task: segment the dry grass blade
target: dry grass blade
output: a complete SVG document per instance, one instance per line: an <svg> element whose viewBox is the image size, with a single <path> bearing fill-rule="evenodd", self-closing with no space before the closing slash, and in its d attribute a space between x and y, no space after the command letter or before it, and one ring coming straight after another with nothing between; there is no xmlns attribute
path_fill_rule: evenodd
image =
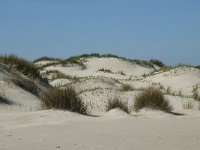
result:
<svg viewBox="0 0 200 150"><path fill-rule="evenodd" d="M129 114L130 113L128 107L127 103L125 102L120 101L118 98L116 98L112 100L109 100L107 106L106 111L108 111L112 109L118 108L123 111Z"/></svg>

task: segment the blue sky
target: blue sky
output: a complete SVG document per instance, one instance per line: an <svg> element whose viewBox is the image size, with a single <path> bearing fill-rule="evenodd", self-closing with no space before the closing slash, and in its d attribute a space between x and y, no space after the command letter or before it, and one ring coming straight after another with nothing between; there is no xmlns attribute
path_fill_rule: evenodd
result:
<svg viewBox="0 0 200 150"><path fill-rule="evenodd" d="M188 64L199 65L200 49L200 0L0 0L0 54L16 54L31 60L43 56L57 57L66 58L73 55L77 55L85 53L111 53L129 58L146 59L155 58L163 61L168 64L186 63Z"/></svg>

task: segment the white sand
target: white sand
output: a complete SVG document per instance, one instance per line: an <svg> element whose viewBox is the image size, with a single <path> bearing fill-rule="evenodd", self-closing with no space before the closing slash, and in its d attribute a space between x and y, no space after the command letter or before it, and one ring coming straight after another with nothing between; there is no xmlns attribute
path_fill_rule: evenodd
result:
<svg viewBox="0 0 200 150"><path fill-rule="evenodd" d="M155 70L152 68L145 67L138 65L137 64L115 58L99 58L93 57L95 58L89 58L84 60L83 62L86 66L86 69L83 70L80 66L76 65L69 65L65 66L59 65L46 67L45 70L57 70L63 73L68 75L80 77L97 76L101 76L110 77L118 79L127 79L131 77L129 76L140 76L144 74L147 74ZM107 73L99 71L98 70L101 69L107 69L112 71L114 73ZM121 75L120 72L122 71L125 75Z"/></svg>
<svg viewBox="0 0 200 150"><path fill-rule="evenodd" d="M165 115L159 118L153 117L142 117L126 116L120 115L120 117L111 116L99 117L95 118L91 117L80 116L72 113L59 111L42 111L42 112L11 115L0 115L0 150L24 150L28 149L31 150L40 149L45 150L66 149L71 150L75 149L86 150L119 150L123 149L130 150L134 149L143 150L186 150L190 149L195 150L199 150L200 142L200 134L199 130L200 122L200 117L180 117Z"/></svg>

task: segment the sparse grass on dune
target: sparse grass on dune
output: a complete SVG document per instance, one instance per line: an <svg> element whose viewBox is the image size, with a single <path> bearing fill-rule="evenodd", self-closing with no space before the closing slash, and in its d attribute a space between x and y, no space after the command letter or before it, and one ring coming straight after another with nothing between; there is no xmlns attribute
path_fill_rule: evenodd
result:
<svg viewBox="0 0 200 150"><path fill-rule="evenodd" d="M162 111L169 112L171 112L173 108L172 107L169 103L168 100L165 99L164 95L161 90L157 89L159 88L152 87L150 87L148 88L143 91L137 96L136 97L135 101L134 106L133 106L136 112L143 108L147 107L148 108L154 109L158 109Z"/></svg>
<svg viewBox="0 0 200 150"><path fill-rule="evenodd" d="M183 108L186 109L193 109L194 107L194 106L191 102L187 102L183 104Z"/></svg>
<svg viewBox="0 0 200 150"><path fill-rule="evenodd" d="M194 67L192 66L193 65L180 63L176 65L175 68L182 67Z"/></svg>
<svg viewBox="0 0 200 150"><path fill-rule="evenodd" d="M108 69L101 68L97 70L105 73L114 73L109 69Z"/></svg>
<svg viewBox="0 0 200 150"><path fill-rule="evenodd" d="M154 68L153 63L149 61L142 60L136 59L130 59L123 57L118 56L113 54L102 54L96 53L93 53L89 54L84 54L76 56L69 57L68 59L62 60L64 59L55 58L43 57L35 60L34 62L38 62L44 60L54 60L58 61L58 62L47 64L40 67L39 69L41 69L45 68L49 66L61 64L63 65L68 64L76 64L82 67L82 69L86 69L86 67L84 63L82 62L81 58L89 58L93 57L102 58L115 58L119 59L133 63L135 63L142 66Z"/></svg>
<svg viewBox="0 0 200 150"><path fill-rule="evenodd" d="M33 61L33 63L35 63L41 61L61 61L63 59L58 58L54 58L45 56L40 58L39 58Z"/></svg>
<svg viewBox="0 0 200 150"><path fill-rule="evenodd" d="M155 59L151 59L150 62L160 67L165 67L165 64L159 60Z"/></svg>
<svg viewBox="0 0 200 150"><path fill-rule="evenodd" d="M47 80L42 78L40 75L39 71L38 70L34 65L34 64L22 58L18 57L14 55L1 55L0 58L0 63L6 64L9 68L13 68L25 75L33 79L39 79L41 81L47 82Z"/></svg>
<svg viewBox="0 0 200 150"><path fill-rule="evenodd" d="M34 81L30 80L26 80L21 78L13 78L11 81L16 85L29 92L37 96L39 96L41 91L40 90L39 88Z"/></svg>
<svg viewBox="0 0 200 150"><path fill-rule="evenodd" d="M50 108L62 109L71 111L76 112L83 114L86 114L87 110L87 106L84 103L77 95L74 89L72 88L69 88L65 89L55 89L46 93L41 97L42 99L42 106L43 108L52 109Z"/></svg>
<svg viewBox="0 0 200 150"><path fill-rule="evenodd" d="M109 111L113 109L117 108L129 114L130 112L128 108L128 106L127 102L123 102L117 98L112 99L108 100L108 105L107 103L106 111Z"/></svg>
<svg viewBox="0 0 200 150"><path fill-rule="evenodd" d="M124 91L134 91L136 89L131 86L132 85L127 84L123 84L122 86L121 84L121 89L119 90Z"/></svg>
<svg viewBox="0 0 200 150"><path fill-rule="evenodd" d="M192 90L193 96L193 98L198 101L200 101L200 96L198 92L199 86L197 85L193 87L193 92Z"/></svg>
<svg viewBox="0 0 200 150"><path fill-rule="evenodd" d="M46 76L47 76L51 74L52 76L51 80L60 79L66 79L73 80L77 80L79 79L75 76L73 76L67 75L57 70L48 70L46 71L41 75Z"/></svg>
<svg viewBox="0 0 200 150"><path fill-rule="evenodd" d="M194 67L200 70L200 66L196 66Z"/></svg>
<svg viewBox="0 0 200 150"><path fill-rule="evenodd" d="M70 64L74 64L79 65L82 69L82 70L86 69L86 65L84 63L77 59L74 59L73 57L65 60L59 59L61 60L57 59L56 60L57 62L48 63L37 68L40 70L41 70L47 67L52 66L60 65L65 66ZM38 63L38 60L37 61Z"/></svg>
<svg viewBox="0 0 200 150"><path fill-rule="evenodd" d="M77 59L70 58L64 61L67 63L72 64L76 64L80 66L83 70L86 69L86 65L84 63Z"/></svg>

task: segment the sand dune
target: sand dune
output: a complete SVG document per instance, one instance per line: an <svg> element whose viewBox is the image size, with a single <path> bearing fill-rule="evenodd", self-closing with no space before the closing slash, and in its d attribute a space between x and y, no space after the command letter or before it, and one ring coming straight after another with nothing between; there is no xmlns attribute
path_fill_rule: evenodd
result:
<svg viewBox="0 0 200 150"><path fill-rule="evenodd" d="M200 134L198 131L200 124L200 102L194 99L194 87L197 87L195 92L200 93L200 70L193 67L184 66L176 67L171 69L163 70L159 67L155 65L148 65L140 64L124 59L109 57L83 57L78 59L78 63L73 63L59 64L59 61L51 60L40 60L34 64L40 68L40 72L44 77L48 78L51 85L59 88L74 87L78 95L88 107L88 116L68 111L52 109L48 110L41 109L41 100L40 96L34 94L21 87L13 81L13 79L30 80L36 84L36 89L43 91L50 89L43 84L26 76L15 70L9 69L6 65L0 64L0 95L2 99L0 102L0 149L4 150L25 149L70 149L85 149L90 150L99 149L112 150L123 149L130 150L134 149L149 150L162 149L166 150L170 149L175 150L186 150L191 149L195 150L199 149ZM136 97L145 87L154 86L160 88L164 93L166 98L174 108L171 113L145 108L136 113L133 109L133 105ZM118 109L113 109L107 112L106 108L108 101L117 98L127 103L130 115ZM124 85L128 85L133 88L127 91L122 89Z"/></svg>

